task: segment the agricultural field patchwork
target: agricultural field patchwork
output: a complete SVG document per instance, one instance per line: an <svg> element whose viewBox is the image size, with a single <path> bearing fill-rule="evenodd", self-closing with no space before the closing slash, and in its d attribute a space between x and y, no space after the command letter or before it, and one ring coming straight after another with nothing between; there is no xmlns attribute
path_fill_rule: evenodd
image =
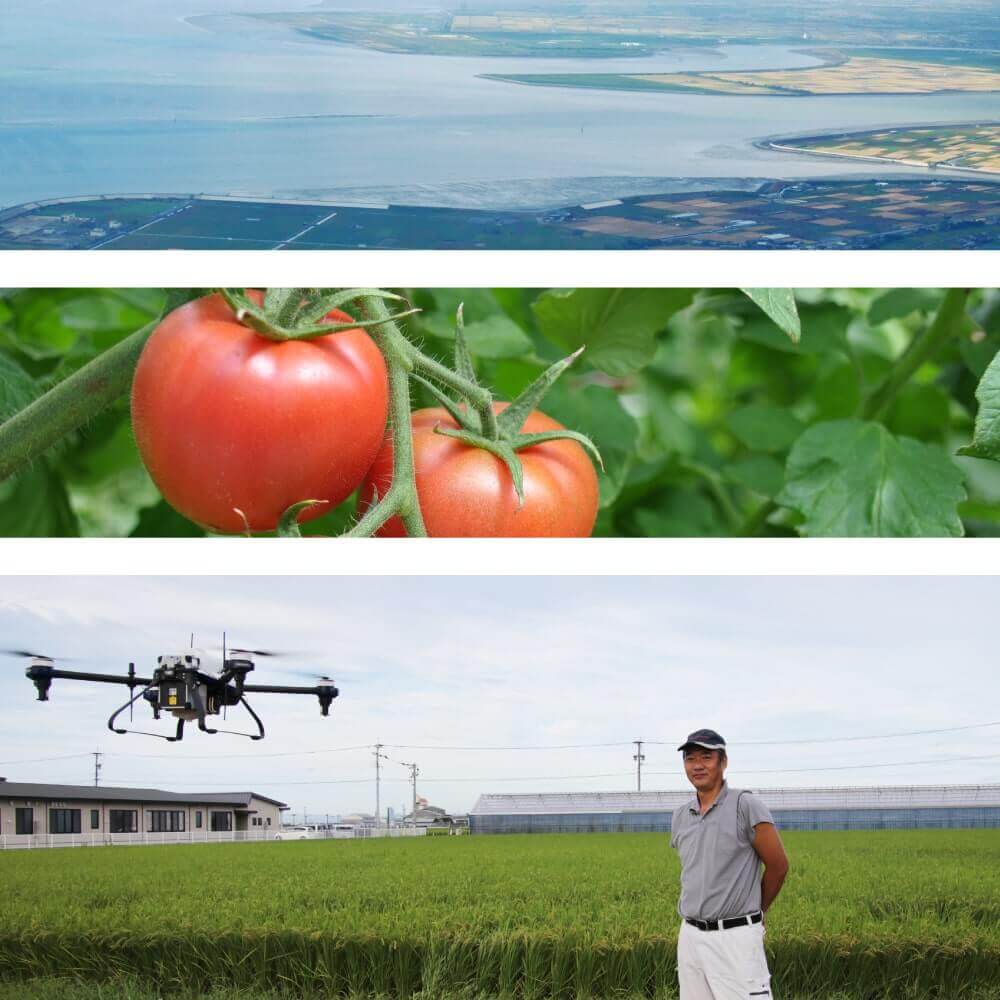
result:
<svg viewBox="0 0 1000 1000"><path fill-rule="evenodd" d="M831 7L819 19L808 0L750 7L728 0L678 0L667 12L652 13L649 5L587 0L555 14L550 5L526 3L512 9L456 4L451 10L405 11L338 10L319 5L298 11L246 12L241 15L298 31L317 39L382 51L432 55L541 56L556 54L596 56L646 55L668 47L738 43L801 44L806 23L810 45L915 46L938 50L954 46L971 49L996 47L996 18L989 2L967 3L958 20L951 8L925 0L912 1L903 13L888 2ZM189 20L210 27L215 15L198 15Z"/></svg>
<svg viewBox="0 0 1000 1000"><path fill-rule="evenodd" d="M398 14L322 11L252 14L246 16L290 27L314 39L352 44L378 51L429 55L530 56L567 55L586 57L649 55L672 42L715 43L714 35L701 38L686 27L683 18L631 18L557 17L527 12L488 14Z"/></svg>
<svg viewBox="0 0 1000 1000"><path fill-rule="evenodd" d="M772 148L800 152L899 162L911 165L973 169L988 173L1000 173L1000 125L991 123L971 125L888 129L858 133L807 137L776 141L767 144Z"/></svg>
<svg viewBox="0 0 1000 1000"><path fill-rule="evenodd" d="M668 998L675 994L678 864L665 836L653 834L553 834L384 841L342 841L25 851L0 854L6 904L0 914L0 978L10 984L68 975L92 984L121 978L176 989L272 990L278 983L301 993L318 989L328 996L514 996L535 998L593 996ZM1000 979L1000 840L995 830L786 833L792 868L783 896L768 919L768 946L777 989L783 997L905 998L986 996Z"/></svg>
<svg viewBox="0 0 1000 1000"><path fill-rule="evenodd" d="M109 198L14 208L0 214L0 249L353 249L376 248L492 249L783 248L805 249L930 248L1000 248L1000 187L988 180L863 180L851 181L763 181L755 189L718 184L701 191L642 195L535 211L489 210L409 205L351 206L198 197L166 199Z"/></svg>
<svg viewBox="0 0 1000 1000"><path fill-rule="evenodd" d="M531 85L562 86L604 89L659 90L742 96L817 96L879 94L906 95L963 92L974 93L1000 91L1000 70L986 66L951 65L914 56L904 59L850 55L839 60L834 52L827 65L794 69L733 72L703 72L648 74L552 74L487 74L488 78Z"/></svg>

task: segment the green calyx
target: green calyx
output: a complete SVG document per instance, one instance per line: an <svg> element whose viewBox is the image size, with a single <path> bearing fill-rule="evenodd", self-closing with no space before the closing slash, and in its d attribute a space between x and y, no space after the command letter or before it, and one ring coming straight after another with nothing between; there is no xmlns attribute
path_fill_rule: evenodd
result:
<svg viewBox="0 0 1000 1000"><path fill-rule="evenodd" d="M383 290L369 289L271 289L265 292L263 303L259 303L249 296L245 289L229 289L220 288L219 292L233 311L238 321L268 339L275 341L308 340L349 329L368 329L415 314L421 310L410 308L394 313L385 318L353 320L349 322L322 322L327 313L367 298L375 297L386 302L399 302L409 305L403 297Z"/></svg>
<svg viewBox="0 0 1000 1000"><path fill-rule="evenodd" d="M460 427L456 428L436 427L435 432L489 452L503 461L510 472L520 506L524 503L523 468L517 452L549 441L572 440L582 446L603 471L603 463L599 451L590 438L576 431L561 429L532 433L522 433L523 425L561 375L583 353L584 347L551 365L500 413L494 413L491 393L478 383L464 332L463 311L460 305L456 317L455 358L455 373L475 391L466 395L463 401L457 402L442 391L428 379L418 375L412 376L426 387Z"/></svg>

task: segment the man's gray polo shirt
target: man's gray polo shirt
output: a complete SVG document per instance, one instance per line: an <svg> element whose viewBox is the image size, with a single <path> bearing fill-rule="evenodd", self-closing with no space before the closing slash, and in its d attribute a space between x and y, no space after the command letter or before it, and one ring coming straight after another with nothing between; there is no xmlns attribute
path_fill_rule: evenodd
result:
<svg viewBox="0 0 1000 1000"><path fill-rule="evenodd" d="M755 825L774 822L768 808L753 793L730 788L724 783L721 792L705 814L701 814L697 797L674 810L670 845L679 851L681 865L681 892L678 910L682 916L706 920L716 920L750 913L760 909L760 862L752 846Z"/></svg>

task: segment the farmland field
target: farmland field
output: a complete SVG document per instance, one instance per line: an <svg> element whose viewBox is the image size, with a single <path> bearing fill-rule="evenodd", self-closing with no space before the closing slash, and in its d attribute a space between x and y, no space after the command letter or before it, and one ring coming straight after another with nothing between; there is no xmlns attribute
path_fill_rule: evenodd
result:
<svg viewBox="0 0 1000 1000"><path fill-rule="evenodd" d="M390 841L314 842L11 852L0 856L5 902L0 918L0 976L17 997L74 996L46 983L64 975L89 984L126 981L134 986L199 990L225 983L229 996L263 996L280 985L304 995L313 990L335 996L509 996L536 997L673 996L678 865L662 834L551 835ZM793 872L768 922L768 944L778 997L787 998L990 998L1000 975L1000 837L996 831L901 831L785 834Z"/></svg>
<svg viewBox="0 0 1000 1000"><path fill-rule="evenodd" d="M893 58L852 55L843 56L833 51L813 53L830 59L826 64L815 67L759 70L740 72L679 72L636 74L612 73L486 74L487 78L527 84L608 89L677 91L696 93L753 96L817 96L877 94L908 95L954 92L990 92L1000 90L1000 74L993 65L954 65L914 55L904 58Z"/></svg>
<svg viewBox="0 0 1000 1000"><path fill-rule="evenodd" d="M771 147L802 152L921 164L931 167L956 167L979 170L986 173L1000 173L1000 124L978 123L968 125L886 129L861 133L809 137L770 142Z"/></svg>
<svg viewBox="0 0 1000 1000"><path fill-rule="evenodd" d="M10 209L0 214L0 249L46 248L135 249L222 248L319 249L419 247L429 231L437 248L542 249L610 249L648 247L695 248L769 247L834 249L909 248L930 245L946 248L997 247L998 187L975 180L912 180L765 181L750 189L739 182L717 182L698 190L685 190L558 206L536 211L482 210L401 205L363 207L191 197L170 200L106 198ZM771 141L775 147L786 151L813 140L798 137Z"/></svg>

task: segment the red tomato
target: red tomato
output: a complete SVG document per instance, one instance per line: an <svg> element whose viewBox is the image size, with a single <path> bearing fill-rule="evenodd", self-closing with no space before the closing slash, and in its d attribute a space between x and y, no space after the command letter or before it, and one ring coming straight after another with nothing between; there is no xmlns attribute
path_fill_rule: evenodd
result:
<svg viewBox="0 0 1000 1000"><path fill-rule="evenodd" d="M232 508L241 508L254 531L273 530L284 510L304 499L328 500L329 505L304 511L299 520L314 518L349 496L362 480L384 437L388 403L387 375L383 357L369 335L357 328L310 340L274 342L241 324L221 296L215 294L184 305L167 316L147 341L137 366L132 389L132 419L136 440L145 465L166 500L189 519L217 531L241 532L245 525ZM335 310L326 319L347 323L351 317Z"/></svg>
<svg viewBox="0 0 1000 1000"><path fill-rule="evenodd" d="M524 504L521 508L507 464L491 453L434 431L435 426L457 429L458 425L444 408L428 408L412 413L415 470L418 497L429 537L589 537L595 523L598 506L598 481L591 459L577 442L565 439L532 446L517 452L523 467ZM393 448L388 436L361 488L362 508L369 506L375 488L384 497L391 483ZM536 410L521 427L524 434L561 429L562 425ZM403 522L397 517L390 519L377 534L387 536L405 536ZM509 404L496 402L493 407L498 413Z"/></svg>

